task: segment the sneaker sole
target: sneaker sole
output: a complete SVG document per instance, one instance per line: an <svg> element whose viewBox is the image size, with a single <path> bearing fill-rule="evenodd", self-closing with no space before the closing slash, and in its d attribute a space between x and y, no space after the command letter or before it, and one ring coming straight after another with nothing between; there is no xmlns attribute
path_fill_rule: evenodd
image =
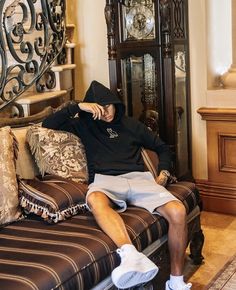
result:
<svg viewBox="0 0 236 290"><path fill-rule="evenodd" d="M175 289L169 286L169 281L166 281L166 285L165 290L173 290ZM192 284L190 283L185 285L187 286L184 288L181 289L186 289L191 290L191 288ZM191 284L191 285L189 288L188 285Z"/></svg>
<svg viewBox="0 0 236 290"><path fill-rule="evenodd" d="M118 276L119 275L115 272L119 272L119 270L116 271L116 268L112 273L112 280L114 284L117 288L124 289L132 287L140 284L149 282L151 280L156 276L158 272L158 268L154 268L145 272L132 271L126 272L122 274L118 273L120 274L118 279L116 280L114 276Z"/></svg>

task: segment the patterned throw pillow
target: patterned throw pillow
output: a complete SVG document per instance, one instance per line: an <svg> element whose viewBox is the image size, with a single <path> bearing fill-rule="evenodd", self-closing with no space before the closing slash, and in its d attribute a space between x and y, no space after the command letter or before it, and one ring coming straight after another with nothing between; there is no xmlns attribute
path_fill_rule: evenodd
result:
<svg viewBox="0 0 236 290"><path fill-rule="evenodd" d="M60 131L44 128L38 125L34 125L29 128L27 132L26 139L29 144L31 151L35 158L37 164L42 175L46 173L59 176L70 179L77 182L88 182L87 162L83 145L78 137L71 133L63 131Z"/></svg>
<svg viewBox="0 0 236 290"><path fill-rule="evenodd" d="M18 149L17 146L17 142L14 136L11 131L11 127L4 127L0 129L0 149L1 147L0 156L0 225L4 225L8 223L12 222L16 220L20 217L21 213L19 205L18 194L18 188L16 176L16 172L15 163L17 156Z"/></svg>
<svg viewBox="0 0 236 290"><path fill-rule="evenodd" d="M85 211L86 209L85 199L85 195L87 191L87 185L79 183L57 176L46 175L42 180L37 179L19 180L19 196L20 204L24 210L26 214L32 213L42 217L46 221L49 223L56 223L60 221L64 220L72 216Z"/></svg>

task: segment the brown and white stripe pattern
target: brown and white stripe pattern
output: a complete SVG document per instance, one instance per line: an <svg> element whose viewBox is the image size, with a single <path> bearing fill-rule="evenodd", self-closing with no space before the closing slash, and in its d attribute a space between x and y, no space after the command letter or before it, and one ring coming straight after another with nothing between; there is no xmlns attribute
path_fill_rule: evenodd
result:
<svg viewBox="0 0 236 290"><path fill-rule="evenodd" d="M116 254L116 247L112 240L100 230L91 213L87 212L57 224L48 224L38 217L34 216L30 216L25 219L11 224L5 227L0 230L0 290L14 289L21 290L47 290L51 289L70 290L74 289L83 290L91 289L95 285L107 277L111 272L119 263L119 259ZM136 247L141 251L153 242L167 233L168 226L166 222L162 217L152 215L143 208L128 207L127 211L121 214L124 220L130 235ZM189 213L195 207L198 201L196 190L192 184L180 182L170 186L169 190L182 200Z"/></svg>

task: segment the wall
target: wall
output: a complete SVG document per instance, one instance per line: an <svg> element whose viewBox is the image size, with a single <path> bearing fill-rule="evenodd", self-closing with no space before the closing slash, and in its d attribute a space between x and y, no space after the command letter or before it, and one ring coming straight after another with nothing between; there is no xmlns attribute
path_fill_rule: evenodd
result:
<svg viewBox="0 0 236 290"><path fill-rule="evenodd" d="M91 81L95 79L99 81L105 85L109 86L108 60L107 47L106 24L104 14L105 0L67 0L67 17L69 22L76 24L76 29L74 38L76 43L75 56L75 60L77 67L75 71L75 86L76 92L75 94L77 99L82 99Z"/></svg>
<svg viewBox="0 0 236 290"><path fill-rule="evenodd" d="M228 70L232 62L232 29L231 6L231 0L206 0L206 9L207 17L206 26L207 36L206 40L207 44L207 57L208 79L208 88L211 89L220 86L220 82L219 75L221 75Z"/></svg>
<svg viewBox="0 0 236 290"><path fill-rule="evenodd" d="M208 15L215 0L189 0L189 19L190 41L191 88L192 122L192 134L193 154L192 158L193 162L193 174L196 179L208 179L207 156L206 123L196 111L201 107L208 106L226 105L230 107L235 105L235 99L229 91L225 93L225 91L208 89L208 83L214 83L212 73L217 73L217 70L211 66L209 70L209 60L208 42L209 38L208 31L209 28ZM76 94L80 100L83 96L89 84L94 78L109 86L107 47L106 26L104 15L105 0L69 0L70 12L70 16L77 27L76 36L77 45L75 58L77 66L76 75ZM215 53L211 59L214 64L218 53ZM229 52L223 66L230 60ZM217 14L215 11L213 19L216 19ZM227 14L226 6L223 13ZM221 101L224 98L225 103ZM229 0L222 0L228 2Z"/></svg>
<svg viewBox="0 0 236 290"><path fill-rule="evenodd" d="M201 121L201 116L197 113L197 109L202 106L205 106L206 102L207 78L207 69L206 65L207 61L206 46L206 21L205 0L189 0L189 22L190 44L190 63L191 83L192 127L192 154L193 174L194 178L203 179L207 178L207 159L206 128L205 123Z"/></svg>

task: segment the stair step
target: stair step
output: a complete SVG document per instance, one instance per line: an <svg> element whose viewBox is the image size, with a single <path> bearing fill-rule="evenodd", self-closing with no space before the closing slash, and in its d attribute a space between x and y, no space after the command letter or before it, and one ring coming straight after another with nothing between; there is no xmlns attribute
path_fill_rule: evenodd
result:
<svg viewBox="0 0 236 290"><path fill-rule="evenodd" d="M68 70L72 70L76 68L76 64L65 64L63 65L56 65L52 67L51 68L52 71L55 72L60 72Z"/></svg>
<svg viewBox="0 0 236 290"><path fill-rule="evenodd" d="M70 42L66 42L65 47L68 48L75 48L76 44L77 43Z"/></svg>
<svg viewBox="0 0 236 290"><path fill-rule="evenodd" d="M50 99L56 98L59 96L61 96L67 93L67 90L62 90L58 91L50 91L42 93L25 93L25 94L18 98L17 103L22 104L31 104L43 101Z"/></svg>
<svg viewBox="0 0 236 290"><path fill-rule="evenodd" d="M68 91L66 90L62 90L58 91L50 91L42 93L35 93L31 92L25 93L20 97L18 98L16 102L22 105L24 111L24 115L25 117L39 112L43 110L44 108L48 106L57 107L61 104L68 99Z"/></svg>

